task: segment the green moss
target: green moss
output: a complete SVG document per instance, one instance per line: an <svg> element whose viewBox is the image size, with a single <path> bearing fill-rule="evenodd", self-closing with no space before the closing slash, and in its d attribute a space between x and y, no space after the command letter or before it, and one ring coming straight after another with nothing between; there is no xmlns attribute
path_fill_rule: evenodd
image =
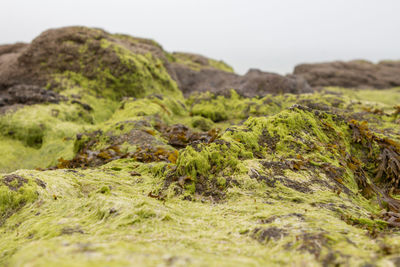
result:
<svg viewBox="0 0 400 267"><path fill-rule="evenodd" d="M192 70L199 71L203 69L215 69L223 71L232 73L234 72L233 68L221 60L219 61L212 59L207 58L199 55L187 53L175 52L173 54L169 54L168 58L170 62L176 62L180 64L182 64L192 69Z"/></svg>
<svg viewBox="0 0 400 267"><path fill-rule="evenodd" d="M5 178L3 177L0 184L0 226L4 223L7 218L11 216L15 213L25 205L30 204L38 198L37 185L35 186L34 182L30 179L23 182L17 181L17 179L7 185L4 181ZM21 185L18 184L21 183Z"/></svg>
<svg viewBox="0 0 400 267"><path fill-rule="evenodd" d="M110 187L106 186L103 186L99 191L100 193L105 194L109 194L111 190L110 191Z"/></svg>
<svg viewBox="0 0 400 267"><path fill-rule="evenodd" d="M354 89L350 90L342 88L333 87L329 87L324 90L330 92L338 92L343 94L342 99L346 100L347 97L352 103L356 104L357 101L361 101L364 104L374 104L380 107L384 108L384 110L388 110L399 103L400 103L400 95L399 97L400 88L387 89L381 90L376 90L370 89L364 90Z"/></svg>
<svg viewBox="0 0 400 267"><path fill-rule="evenodd" d="M228 113L226 109L222 104L222 103L218 105L212 105L211 103L208 105L195 105L192 109L191 111L193 115L197 115L210 119L215 122L218 122L223 121L228 119Z"/></svg>
<svg viewBox="0 0 400 267"><path fill-rule="evenodd" d="M112 34L112 36L116 38L121 40L125 40L132 44L143 44L155 47L161 50L163 49L161 45L157 42L151 39L142 38L138 37L134 37L129 35L123 34Z"/></svg>
<svg viewBox="0 0 400 267"><path fill-rule="evenodd" d="M186 262L188 258L193 265L210 264L230 265L243 264L272 264L276 265L306 262L317 265L334 249L337 262L345 261L356 265L372 259L379 263L385 262L391 256L382 256L379 245L366 235L367 230L347 224L331 211L325 208L313 207L308 197L304 195L305 203L293 202L286 198L286 194L297 194L292 190L274 191L281 196L279 201L275 200L272 192L266 186L262 186L260 191L252 189L222 203L215 204L175 199L168 199L164 202L147 196L155 184L153 176L143 175L140 182L130 176L128 171L122 171L117 175L97 169L68 173L62 170L42 172L24 171L21 175L27 177L31 174L46 182L48 191L38 195L35 204L23 207L2 226L0 262L4 265L18 266L34 260L36 266L44 266L49 264L74 265L80 264L89 266L107 263L112 266L121 266L133 263L147 265L161 264L173 257ZM252 233L256 227L263 229L274 227L285 230L285 234L276 238L254 240ZM316 257L313 253L300 249L316 243L320 245L320 257ZM114 186L110 194L90 194L110 184ZM400 246L395 243L396 237L386 236L385 243L390 243L395 252ZM327 192L325 199L341 201L339 197L329 197ZM88 254L96 254L95 258L88 258ZM325 201L322 196L314 199ZM208 249L203 249L206 241ZM343 203L350 205L344 198ZM17 231L20 237L15 239ZM53 195L58 195L55 201Z"/></svg>
<svg viewBox="0 0 400 267"><path fill-rule="evenodd" d="M5 171L20 168L24 168L47 167L48 165L55 164L60 157L69 158L73 156L73 141L77 133L90 128L85 118L78 115L86 111L82 107L73 105L64 104L58 104L27 106L18 110L14 113L9 113L0 117L0 131L2 135L0 139L0 145L4 151L11 151L5 155L0 163L0 170ZM15 157L19 158L17 161Z"/></svg>
<svg viewBox="0 0 400 267"><path fill-rule="evenodd" d="M221 188L225 188L226 186L226 179L223 177L218 177L217 180L218 187L219 185Z"/></svg>
<svg viewBox="0 0 400 267"><path fill-rule="evenodd" d="M102 47L106 49L112 49L118 57L122 65L131 71L124 73L121 75L116 75L108 69L104 70L99 70L97 80L98 84L98 88L106 88L113 93L119 93L123 96L130 96L139 97L153 93L167 93L179 95L180 93L175 82L169 75L163 65L162 60L155 58L151 53L143 54L136 54L122 46L103 39L102 41Z"/></svg>
<svg viewBox="0 0 400 267"><path fill-rule="evenodd" d="M257 98L245 98L240 96L232 89L229 97L220 96L216 96L210 93L195 94L190 96L190 98L186 100L187 105L191 108L191 113L194 115L198 115L212 120L216 122L224 121L228 120L232 123L236 123L241 119L245 119L251 116L270 115L278 113L281 110L294 104L296 100L292 95L283 95L274 97L268 96L261 99Z"/></svg>
<svg viewBox="0 0 400 267"><path fill-rule="evenodd" d="M103 49L110 49L130 71L126 74L112 73L105 67L99 66L89 79L84 71L80 73L69 71L53 74L49 87L59 92L70 99L80 96L79 102L89 106L92 110L87 110L80 104L61 103L48 105L44 104L23 108L14 113L10 113L0 118L0 145L7 151L12 151L0 164L0 170L9 171L21 168L30 168L54 166L59 158L71 159L78 149L74 146L75 134L97 128L92 125L100 124L112 117L110 121L129 119L147 114L145 110L149 110L148 115L162 116L167 120L171 120L171 116L184 116L188 113L183 103L183 98L174 81L170 78L161 61L148 54L135 54L121 46L103 39ZM170 97L165 97L161 100L156 97L146 100L140 105L132 105L136 112L130 112L130 104L126 105L125 109L113 114L121 104L117 100L124 96L133 96L138 97L155 93L162 94L167 93ZM84 69L86 57L91 55L89 51L84 50L85 44L80 49L82 55L82 67Z"/></svg>
<svg viewBox="0 0 400 267"><path fill-rule="evenodd" d="M213 126L214 125L212 121L206 118L204 118L200 116L194 116L192 119L191 127L197 128L203 131L207 131L211 129Z"/></svg>
<svg viewBox="0 0 400 267"><path fill-rule="evenodd" d="M274 265L341 265L358 266L372 262L384 266L392 264L392 259L400 253L399 235L395 230L391 232L375 196L364 197L366 188L359 181L360 172L367 183L371 183L381 148L378 144L355 143L355 133L349 121L352 117L369 122L368 127L376 136L399 140L397 116L391 115L398 101L398 89L362 91L328 88L323 92L301 95L286 94L259 98L243 98L233 91L227 97L204 93L185 99L167 73L162 60L186 64L194 69L217 68L229 71L222 63L184 55L166 53L153 41L121 35L105 36L102 31L92 31L101 45L102 57L94 57L91 47L96 47L95 39L79 43L68 39L64 44L80 53L75 65L53 70L48 87L69 98L57 104L42 104L23 107L0 116L0 148L3 153L0 169L4 172L25 168L14 173L22 181L0 178L0 265L9 266L67 266L192 265L245 266ZM101 166L87 169L34 171L36 167L54 166L59 158L70 159L90 141L90 154L117 143L121 153L135 153L141 144L172 152L178 159L143 163L131 158L113 160ZM224 129L219 134L179 149L171 147L160 129L178 123L205 131L218 127ZM151 46L162 54L149 55L134 45ZM110 66L110 58L119 64Z"/></svg>
<svg viewBox="0 0 400 267"><path fill-rule="evenodd" d="M388 225L387 222L380 220L373 220L366 218L350 218L351 221L356 225L360 225L364 226L368 229L372 229L376 228L382 230L386 228L387 228Z"/></svg>
<svg viewBox="0 0 400 267"><path fill-rule="evenodd" d="M209 65L216 69L222 70L222 71L234 73L234 69L223 61L221 60L219 61L211 59L208 59L208 61Z"/></svg>
<svg viewBox="0 0 400 267"><path fill-rule="evenodd" d="M185 189L187 193L187 195L194 195L196 191L196 186L195 182L190 182L192 183L186 183L185 185Z"/></svg>

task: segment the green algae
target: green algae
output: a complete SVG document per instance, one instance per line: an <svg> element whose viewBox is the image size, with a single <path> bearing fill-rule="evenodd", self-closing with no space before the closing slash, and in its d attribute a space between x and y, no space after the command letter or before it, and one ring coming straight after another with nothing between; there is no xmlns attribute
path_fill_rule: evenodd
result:
<svg viewBox="0 0 400 267"><path fill-rule="evenodd" d="M115 266L122 266L133 262L148 265L167 263L171 257L190 265L212 264L223 265L247 264L258 265L266 264L279 265L284 263L293 264L304 262L317 265L314 254L299 249L308 242L306 237L311 236L315 237L312 242L322 242L317 238L322 231L331 241L321 248L319 258L324 259L330 252L330 247L339 249L345 254L334 261L350 264L360 264L378 255L380 239L372 241L365 235L363 230L347 224L328 210L313 206L308 203L299 203L274 200L274 203L264 203L266 186L258 186L259 190L249 190L256 195L242 194L224 203L213 205L207 203L182 201L173 198L163 202L146 196L156 182L138 167L143 176L134 179L129 174L128 169L119 171L117 177L113 171L88 170L75 173L62 170L47 172L34 172L26 171L46 182L48 189L40 191L38 203L20 211L20 215L10 217L3 229L7 229L1 240L2 252L2 262L17 266L30 262L37 266L52 264L76 265L77 263L88 266L105 263ZM271 227L275 225L286 230L289 234L279 240L272 239L267 242L260 242L245 233L257 227ZM98 190L111 185L110 194L103 194ZM16 239L12 237L18 231L24 234L24 238ZM295 211L301 215L285 216ZM41 213L35 217L30 214L37 212ZM400 246L393 246L396 252ZM345 255L351 255L348 262ZM56 201L52 195L58 196ZM207 249L203 248L205 241ZM304 230L308 234L301 234Z"/></svg>
<svg viewBox="0 0 400 267"><path fill-rule="evenodd" d="M88 123L77 114L81 112L80 107L64 105L53 105L40 105L22 108L14 113L3 115L0 120L0 128L3 136L1 142L5 152L11 145L16 154L11 153L3 157L0 169L5 170L11 170L19 168L24 168L47 167L47 165L56 162L57 157L73 157L72 144L74 143L70 140L74 138L76 133L84 129ZM19 155L19 160L15 160L14 155ZM57 110L58 115L56 118L54 110Z"/></svg>
<svg viewBox="0 0 400 267"><path fill-rule="evenodd" d="M227 121L230 123L236 123L243 119L246 119L250 116L272 115L277 113L284 109L289 107L297 102L299 97L291 94L279 95L273 97L269 95L262 98L248 98L240 96L235 90L231 90L229 96L215 95L209 92L191 95L186 101L187 106L189 107L192 114L204 117L210 119L215 122ZM303 96L304 99L311 98L307 94ZM318 94L312 97L313 100L318 99Z"/></svg>
<svg viewBox="0 0 400 267"><path fill-rule="evenodd" d="M164 93L172 95L180 95L181 93L178 89L176 83L170 76L164 66L163 59L152 53L152 49L163 50L160 46L153 41L137 38L132 38L122 35L109 35L104 32L87 29L89 35L82 38L79 42L75 40L68 40L62 44L67 47L61 51L56 60L49 65L45 64L41 67L50 73L48 80L48 86L60 90L64 89L60 82L65 83L65 80L83 88L93 90L98 94L107 98L118 100L125 96L140 97L151 94L158 93ZM64 59L72 56L76 57L73 61ZM141 48L140 44L146 44L146 49ZM76 34L82 29L75 29Z"/></svg>
<svg viewBox="0 0 400 267"><path fill-rule="evenodd" d="M226 63L224 61L220 60L219 61L212 59L208 59L208 64L214 68L217 69L227 72L234 73L234 69Z"/></svg>
<svg viewBox="0 0 400 267"><path fill-rule="evenodd" d="M164 67L164 59L192 66L196 70L211 67L227 71L226 67L209 60L203 65L193 62L193 58L163 52L161 56L129 48L129 44L148 45L163 50L155 41L120 35L105 38L100 31L93 31L105 54L114 57L121 69L106 68L106 55L103 62L93 62L91 71L86 68L90 62L92 39L81 44L71 41L65 43L80 50L79 68L52 72L48 87L68 98L58 104L38 104L24 107L0 115L0 149L4 152L0 167L2 172L19 171L0 177L0 265L5 266L125 266L129 265L248 266L317 266L326 265L361 266L370 264L393 267L400 252L399 231L390 224L394 217L381 206L391 207L384 195L379 196L373 189L382 140L393 145L400 140L398 118L393 107L398 104L398 89L362 91L328 88L312 94L297 95L287 94L257 98L245 98L232 91L226 96L203 93L184 99ZM62 164L72 159L85 149L88 156L97 153L107 159L86 168L66 168ZM64 168L44 171L32 170L57 165ZM170 129L181 143L170 143ZM200 135L194 142L187 142L189 135ZM391 197L398 200L398 191L392 189ZM160 158L151 157L156 152L164 155ZM112 158L110 154L118 151L118 157ZM382 188L389 183L383 179Z"/></svg>
<svg viewBox="0 0 400 267"><path fill-rule="evenodd" d="M347 96L353 102L361 101L365 104L374 104L380 106L385 108L383 109L389 109L398 104L400 100L399 91L400 93L400 88L396 88L380 90L367 89L365 90L355 89L347 90L343 88L331 87L327 87L325 90L328 92L334 92L338 93L343 94L342 98Z"/></svg>
<svg viewBox="0 0 400 267"><path fill-rule="evenodd" d="M218 61L213 59L207 58L198 55L187 53L175 52L171 54L169 54L169 61L178 63L186 66L193 70L198 71L202 70L203 69L215 69L220 70L225 72L234 73L234 72L233 68L221 60Z"/></svg>
<svg viewBox="0 0 400 267"><path fill-rule="evenodd" d="M114 113L121 105L119 101L123 96L136 97L155 94L167 94L169 97L183 101L183 97L176 84L167 73L160 59L149 53L136 53L128 49L114 40L99 39L102 48L109 57L115 57L122 67L122 71L112 70L108 67L109 62L100 62L89 46L94 44L97 38L87 39L85 43L79 44L73 41L64 44L78 51L78 56L79 70L72 66L66 66L64 72L52 68L47 87L58 92L69 99L69 103L51 104L42 104L29 107L23 107L15 112L11 112L0 117L0 130L1 134L0 143L4 151L10 151L0 164L0 171L10 171L21 168L43 168L56 165L59 158L70 159L77 153L73 149L75 138L78 133L90 130L94 125L103 123L112 117L116 119ZM172 114L185 115L184 106L175 100L165 104L157 99L152 99L153 105L167 113L171 111L165 109L169 104ZM88 61L92 62L92 70L88 70ZM97 36L100 32L89 31ZM58 59L62 60L64 55L60 54ZM46 64L42 68L50 68ZM142 108L147 108L145 103ZM138 42L144 40L134 40ZM133 117L133 113L128 116Z"/></svg>
<svg viewBox="0 0 400 267"><path fill-rule="evenodd" d="M193 116L191 124L192 127L197 128L203 131L207 131L213 128L213 124L214 125L212 121L206 118L199 116Z"/></svg>
<svg viewBox="0 0 400 267"><path fill-rule="evenodd" d="M30 203L36 200L38 196L34 182L30 178L29 180L17 175L12 175L3 176L2 180L2 184L0 186L0 226L4 223L7 218L11 216L25 205Z"/></svg>
<svg viewBox="0 0 400 267"><path fill-rule="evenodd" d="M130 71L121 75L115 75L108 69L99 70L96 80L97 83L96 88L106 88L112 94L121 92L119 96L129 96L138 97L153 93L166 93L179 95L181 93L177 88L176 82L170 77L161 60L154 57L151 53L141 54L136 54L122 46L103 39L102 38L101 43L102 48L107 49L112 49L119 59L121 64Z"/></svg>

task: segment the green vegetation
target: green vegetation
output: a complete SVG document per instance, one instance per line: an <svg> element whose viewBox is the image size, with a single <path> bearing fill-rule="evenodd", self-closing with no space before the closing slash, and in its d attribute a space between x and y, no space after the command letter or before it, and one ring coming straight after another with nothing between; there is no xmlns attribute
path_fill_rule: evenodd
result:
<svg viewBox="0 0 400 267"><path fill-rule="evenodd" d="M51 264L93 266L106 263L113 266L123 266L129 264L155 265L168 263L196 265L228 265L245 264L254 265L309 264L317 266L321 263L359 265L373 261L384 266L400 252L399 236L384 219L376 197L364 195L361 183L357 179L356 161L366 168L366 183L372 183L373 171L363 159L364 147L353 142L354 131L345 114L353 98L344 93L340 96L323 93L296 96L290 95L267 96L262 99L243 99L234 92L228 97L207 95L195 96L188 99L150 96L138 99L128 98L112 108L113 100L102 100L111 110L98 121L95 116L100 107L86 98L94 108L84 116L73 115L84 111L81 105L45 104L24 107L13 113L2 115L3 138L16 144L27 153L43 163L48 156L48 167L58 163L50 160L55 154L45 154L43 149L52 142L59 142L59 146L71 152L69 160L92 140L97 140L90 150L101 151L115 144L118 136L123 139L118 145L122 150L134 153L141 144L128 142L136 129L147 133L153 138L147 144L173 151L164 128L177 122L185 123L189 128L199 125L206 131L214 127L224 127L221 132L209 133L210 141L180 148L177 160L169 159L143 162L135 156L108 161L105 165L84 169L44 171L22 170L13 173L27 181L15 192L3 182L0 188L1 204L3 216L0 263L17 267L33 261L33 266L45 266ZM363 111L363 119L371 121L372 131L380 125L396 127L397 115L381 115L365 111L371 102L362 101L352 106L354 114ZM205 105L218 102L225 107L234 107L225 119L215 123L192 112L195 105ZM15 134L9 137L6 121L12 122ZM394 109L384 102L378 102L388 112ZM43 141L40 147L32 136L41 136ZM69 93L82 91L82 87L71 87ZM248 103L254 103L255 109L246 113ZM56 117L49 115L54 107L60 111ZM391 94L397 91L389 90L378 93ZM78 141L75 134L85 132ZM29 128L35 135L24 134ZM373 120L377 116L383 117L380 122ZM33 166L25 165L25 169L44 166ZM382 246L388 247L386 252L382 254ZM23 121L29 113L32 119ZM22 160L21 164L35 163ZM71 140L62 142L69 135ZM45 125L38 129L33 125ZM376 135L385 134L376 130ZM242 123L230 125L244 119ZM89 133L102 130L95 135Z"/></svg>
<svg viewBox="0 0 400 267"><path fill-rule="evenodd" d="M224 62L223 61L219 61L212 59L206 58L202 56L194 54L177 52L175 52L171 54L170 53L168 57L171 62L175 62L186 66L193 70L198 71L202 70L203 69L217 69L223 71L232 73L234 72L233 68Z"/></svg>
<svg viewBox="0 0 400 267"><path fill-rule="evenodd" d="M2 152L0 183L0 266L127 266L131 265L170 266L282 266L366 266L371 263L380 266L395 266L400 252L400 178L400 128L399 89L362 91L328 88L309 94L298 95L286 94L245 99L232 90L229 96L201 93L184 98L164 66L166 60L189 65L196 70L211 67L231 71L222 63L187 54L167 54L155 41L120 35L104 36L101 31L93 30L93 37L80 42L66 40L65 47L79 52L74 67L51 68L47 88L58 92L65 98L57 104L42 103L15 107L0 115L0 148ZM96 57L93 51L102 52L103 57ZM147 45L157 52L148 53Z"/></svg>

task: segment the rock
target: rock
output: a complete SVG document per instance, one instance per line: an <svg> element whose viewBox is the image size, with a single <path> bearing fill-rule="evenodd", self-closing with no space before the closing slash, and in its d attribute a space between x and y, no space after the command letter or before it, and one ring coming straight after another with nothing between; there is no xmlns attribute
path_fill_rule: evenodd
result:
<svg viewBox="0 0 400 267"><path fill-rule="evenodd" d="M311 92L313 90L304 79L295 75L282 76L278 74L266 72L254 69L249 70L245 75L240 75L216 69L202 69L198 71L188 68L180 64L174 63L171 68L175 70L176 78L179 87L185 96L187 96L195 92L202 92L209 91L218 94L226 95L230 89L234 89L242 96L248 97L263 96L267 94L294 93L295 94Z"/></svg>
<svg viewBox="0 0 400 267"><path fill-rule="evenodd" d="M223 95L228 95L231 89L235 89L239 95L246 97L264 96L267 94L292 93L297 94L311 92L311 88L303 78L292 75L284 76L273 73L265 72L255 69L251 69L244 75L239 75L234 73L232 68L222 61L213 60L200 55L184 53L173 53L174 60L169 66L169 71L172 76L177 81L178 86L185 96L187 96L195 92L202 92L209 91L216 94Z"/></svg>
<svg viewBox="0 0 400 267"><path fill-rule="evenodd" d="M42 87L49 89L65 90L70 84L84 85L86 90L93 90L100 94L105 94L106 89L112 89L114 95L118 98L125 96L141 96L151 93L159 93L163 90L178 91L173 81L164 67L168 62L160 45L151 40L138 38L117 34L110 34L100 29L94 29L83 27L67 27L63 28L46 30L29 44L20 44L0 46L0 91L6 90L15 85L23 84Z"/></svg>
<svg viewBox="0 0 400 267"><path fill-rule="evenodd" d="M379 89L400 86L400 61L382 61L376 64L363 60L356 60L347 62L339 61L324 63L306 64L302 64L295 67L294 72L295 75L302 76L312 87L325 86L337 86L349 88L377 88Z"/></svg>
<svg viewBox="0 0 400 267"><path fill-rule="evenodd" d="M82 27L67 27L45 31L29 44L19 44L0 46L0 92L15 85L25 84L50 89L64 90L67 83L63 80L88 86L102 95L106 88L112 89L116 97L132 96L136 97L147 95L151 93L163 93L162 90L177 91L174 79L177 83L179 88L186 95L196 92L210 91L220 94L226 94L227 90L236 89L240 95L250 97L281 93L299 93L310 92L311 89L303 79L292 75L286 76L254 70L250 70L247 74L242 76L234 73L232 68L222 61L213 60L200 55L176 52L171 54L163 50L161 46L152 40L139 38L118 34L111 34L99 29L93 29Z"/></svg>
<svg viewBox="0 0 400 267"><path fill-rule="evenodd" d="M24 104L28 104L47 103L45 102L52 103L57 103L61 100L65 100L66 98L50 90L46 90L38 86L32 85L20 84L11 87L1 93L1 98L3 105Z"/></svg>
<svg viewBox="0 0 400 267"><path fill-rule="evenodd" d="M245 75L238 78L230 87L236 89L237 89L238 93L246 97L263 96L270 93L274 94L291 93L295 94L306 93L313 91L306 81L302 78L294 75L282 76L274 73L264 72L254 69L250 69Z"/></svg>

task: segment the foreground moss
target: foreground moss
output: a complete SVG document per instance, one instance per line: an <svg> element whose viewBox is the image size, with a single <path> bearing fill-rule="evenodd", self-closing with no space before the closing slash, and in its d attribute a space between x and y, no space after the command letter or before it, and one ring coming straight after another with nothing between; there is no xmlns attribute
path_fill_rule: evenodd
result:
<svg viewBox="0 0 400 267"><path fill-rule="evenodd" d="M351 102L351 97L325 94L267 97L263 99L242 99L233 93L230 97L201 99L200 104L215 101L235 106L243 122L237 125L226 126L238 119L231 115L217 123L210 122L208 127L217 125L226 129L205 142L192 144L180 149L177 160L141 163L135 158L121 158L95 168L49 170L45 171L19 170L12 174L19 178L15 181L5 175L1 178L0 195L3 218L0 243L0 264L7 266L23 266L28 263L32 266L95 266L107 264L112 266L141 265L279 265L285 264L314 266L329 265L361 266L370 262L382 267L397 263L400 250L400 233L379 216L382 211L376 197L364 193L352 165L358 160L363 163L364 148L354 143L352 128L343 113ZM68 125L63 116L84 110L79 104L70 106L56 105L62 111L58 117L45 117L51 105L38 105L24 108L5 116L10 121L39 109L44 125L42 146L38 148L30 139L34 134L22 135L25 125L13 136L4 137L25 149L43 153L49 140L62 140L70 130L69 150L72 156L79 150L79 141L74 134L85 131L89 142L93 136L90 132L101 129L92 151L105 149L118 138L140 129L150 134L156 144L170 146L158 123L171 125L178 121L192 127L193 121L208 115L189 113L194 99L188 100L149 96L141 99L128 99L99 120L93 119L97 109L88 113L89 119L77 115ZM353 105L355 115L359 110L364 118L371 122L372 129L390 125L395 130L397 115L390 115L390 104L379 103L389 115L380 115L363 110L370 105L368 101ZM246 115L242 112L249 101L259 103L260 109ZM127 143L120 147L135 152L138 145ZM65 124L66 132L56 131L52 126ZM396 139L396 131L386 133ZM352 161L345 157L346 153L353 156ZM379 123L375 119L376 115L383 118ZM18 122L9 125L16 128ZM19 123L28 123L21 118ZM368 183L373 182L368 175Z"/></svg>
<svg viewBox="0 0 400 267"><path fill-rule="evenodd" d="M311 199L280 184L274 190L245 176L236 178L246 183L245 187L228 188L226 201L216 204L210 202L184 201L174 198L161 201L147 195L162 182L139 164L129 161L119 163L126 168L119 171L113 171L111 166L105 166L101 169L72 171L64 170L42 172L18 171L18 175L25 177L34 176L46 183L46 188L37 187L38 199L12 215L2 227L1 250L1 263L12 266L22 266L28 262L33 266L45 266L59 264L63 266L80 265L92 266L104 264L118 266L133 264L152 265L173 263L189 265L228 265L245 264L252 265L311 264L324 261L353 265L359 265L373 261L385 266L393 256L382 254L380 247L384 244L395 244L399 234L394 233L375 238L370 238L368 226L364 229L345 223L335 211L340 205L355 206L348 199L322 192ZM391 245L391 254L399 253L400 244ZM142 176L130 176L132 170L138 171Z"/></svg>

